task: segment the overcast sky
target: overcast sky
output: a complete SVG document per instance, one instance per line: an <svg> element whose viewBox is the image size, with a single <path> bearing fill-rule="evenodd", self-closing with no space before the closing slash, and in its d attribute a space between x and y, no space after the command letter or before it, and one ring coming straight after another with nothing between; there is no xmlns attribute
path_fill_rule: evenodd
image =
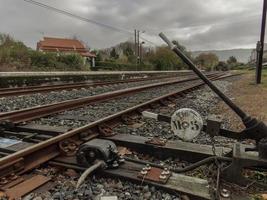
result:
<svg viewBox="0 0 267 200"><path fill-rule="evenodd" d="M143 37L157 44L162 44L161 39L156 35L162 31L172 39L177 39L181 43L191 50L229 49L236 48L254 48L256 42L259 38L260 26L262 7L262 0L52 0L38 0L38 1L89 19L113 26L125 30L133 32L134 28L144 30ZM125 40L133 40L133 35L119 32L75 19L54 12L28 3L22 0L0 0L0 32L8 33L32 48L36 48L36 42L40 40L43 36L58 37L72 37L75 35L84 41L92 48L98 48L109 47Z"/></svg>

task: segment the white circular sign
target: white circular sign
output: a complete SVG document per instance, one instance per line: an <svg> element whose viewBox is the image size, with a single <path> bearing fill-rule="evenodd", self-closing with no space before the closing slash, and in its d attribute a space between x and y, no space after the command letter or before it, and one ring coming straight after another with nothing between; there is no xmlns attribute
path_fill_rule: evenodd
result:
<svg viewBox="0 0 267 200"><path fill-rule="evenodd" d="M198 136L201 131L203 127L203 122L202 118L200 114L194 110L187 108L183 108L178 110L172 115L171 120L171 129L174 133L176 135L181 139L185 141L190 141L196 137L197 136Z"/></svg>

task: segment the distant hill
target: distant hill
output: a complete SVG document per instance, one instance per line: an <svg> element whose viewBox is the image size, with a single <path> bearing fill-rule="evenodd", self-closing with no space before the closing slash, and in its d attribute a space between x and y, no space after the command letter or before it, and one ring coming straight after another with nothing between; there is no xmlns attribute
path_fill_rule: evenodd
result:
<svg viewBox="0 0 267 200"><path fill-rule="evenodd" d="M251 53L253 49L232 49L230 50L216 50L200 51L196 51L192 52L193 57L195 57L199 55L201 53L212 53L216 54L219 58L220 61L225 61L231 56L235 56L239 62L247 63L249 60Z"/></svg>

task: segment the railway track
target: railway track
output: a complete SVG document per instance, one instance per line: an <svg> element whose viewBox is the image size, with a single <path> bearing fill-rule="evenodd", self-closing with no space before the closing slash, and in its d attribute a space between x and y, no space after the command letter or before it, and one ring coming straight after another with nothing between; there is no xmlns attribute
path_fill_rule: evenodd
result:
<svg viewBox="0 0 267 200"><path fill-rule="evenodd" d="M157 88L165 86L184 83L192 81L199 80L199 79L195 77L186 78L179 80L172 80L159 83L154 83L136 87L123 89L105 93L100 94L92 96L75 99L39 106L28 108L10 112L0 113L0 122L4 122L16 124L43 117L58 113L67 110L82 107L93 103L97 103L109 100L110 99L117 98L122 96L129 95L139 92L147 90L153 88ZM209 75L210 78L220 77L222 75L217 73Z"/></svg>
<svg viewBox="0 0 267 200"><path fill-rule="evenodd" d="M2 157L0 160L0 176L2 181L7 180L6 184L0 184L2 189L8 182L10 184L19 178L23 177L23 174L39 166L40 164L48 162L53 165L83 170L85 168L79 165L76 160L71 154L76 152L79 145L94 138L107 138L119 145L129 148L138 149L142 152L165 152L166 156L175 155L182 155L182 159L189 162L202 160L213 155L211 146L202 146L195 144L190 145L180 142L168 142L162 146L156 144L152 141L148 142L148 138L137 136L132 136L114 135L113 129L122 121L129 125L141 111L152 108L156 105L166 105L177 97L190 92L204 85L201 81L195 83L146 101L132 107L123 110L92 122L82 127L68 131L63 129L55 130L47 129L36 126L24 126L20 125L12 126L4 126L1 136L6 134L24 138L31 142L22 142L16 143L0 150ZM117 170L103 170L102 174L113 177L117 177L124 178L139 182L141 181L156 186L165 190L171 190L174 192L180 192L185 193L190 196L197 196L203 199L211 199L207 188L208 182L182 175L173 172L173 177L166 184L136 177L136 173L141 171L147 163L128 159L123 166L123 167ZM25 114L24 111L16 111L18 115L14 115L15 112L9 112L10 116L6 113L1 119L13 122L13 125L21 122L38 118L43 115L37 107L35 111L27 108L26 113L30 110L30 114ZM127 94L133 94L133 92L138 92L143 89L152 88L160 85L153 84L147 87L134 88L129 91L112 92L110 97L102 96L105 100ZM219 80L233 75L216 75L209 77L213 80ZM199 191L186 187L186 184L195 182L196 188L200 189ZM58 112L49 111L45 116L58 113L60 108L51 107ZM226 147L223 154L221 154L221 148L215 148L222 157L229 151ZM67 109L74 109L80 103L80 101ZM185 148L189 152L191 152L190 156L185 154ZM224 134L232 134L232 132L225 130ZM167 82L162 85L175 84ZM17 177L12 179L14 173ZM33 113L37 113L33 118ZM84 104L88 105L88 101ZM23 180L22 183L28 180Z"/></svg>
<svg viewBox="0 0 267 200"><path fill-rule="evenodd" d="M174 76L172 75L164 75L166 76L161 76L142 78L136 78L121 80L110 81L84 82L69 83L59 84L50 85L34 86L21 87L5 88L0 88L0 98L3 97L14 96L31 94L38 93L44 93L53 91L70 90L75 89L88 88L100 86L105 86L124 83L130 83L147 81L152 80L158 80L170 78L174 78Z"/></svg>

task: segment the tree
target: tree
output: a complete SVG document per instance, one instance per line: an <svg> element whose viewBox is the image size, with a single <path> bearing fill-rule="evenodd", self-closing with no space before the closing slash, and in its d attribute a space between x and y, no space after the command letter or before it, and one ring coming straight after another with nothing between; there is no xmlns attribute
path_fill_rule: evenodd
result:
<svg viewBox="0 0 267 200"><path fill-rule="evenodd" d="M124 50L123 48L123 54L128 57L133 55L134 53L132 49L128 44L127 46Z"/></svg>
<svg viewBox="0 0 267 200"><path fill-rule="evenodd" d="M120 58L119 57L119 56L116 52L115 48L112 48L111 52L110 53L110 57L116 59Z"/></svg>
<svg viewBox="0 0 267 200"><path fill-rule="evenodd" d="M137 59L135 55L134 54L133 49L132 49L130 44L128 43L126 43L127 46L123 49L123 53L127 58L127 60L128 62L134 64L132 63L136 63L136 59Z"/></svg>
<svg viewBox="0 0 267 200"><path fill-rule="evenodd" d="M236 64L237 62L237 61L236 57L232 56L230 56L227 61L228 64Z"/></svg>
<svg viewBox="0 0 267 200"><path fill-rule="evenodd" d="M225 71L229 70L229 68L227 64L224 62L222 61L221 60L215 68L217 70L221 71Z"/></svg>
<svg viewBox="0 0 267 200"><path fill-rule="evenodd" d="M185 66L183 62L178 58L176 54L167 48L165 47L158 47L155 52L151 52L148 54L147 55L146 59L152 64L154 65L156 70L175 70L183 68Z"/></svg>
<svg viewBox="0 0 267 200"><path fill-rule="evenodd" d="M209 70L213 70L215 66L219 63L219 60L216 54L210 53L203 53L199 54L195 59L195 61L202 69Z"/></svg>
<svg viewBox="0 0 267 200"><path fill-rule="evenodd" d="M0 33L0 45L3 46L9 46L14 43L15 43L15 40L8 34Z"/></svg>
<svg viewBox="0 0 267 200"><path fill-rule="evenodd" d="M7 34L0 34L0 64L4 64L14 66L16 65L16 68L28 67L30 63L30 59L29 55L28 48L26 45L19 41L17 41Z"/></svg>

